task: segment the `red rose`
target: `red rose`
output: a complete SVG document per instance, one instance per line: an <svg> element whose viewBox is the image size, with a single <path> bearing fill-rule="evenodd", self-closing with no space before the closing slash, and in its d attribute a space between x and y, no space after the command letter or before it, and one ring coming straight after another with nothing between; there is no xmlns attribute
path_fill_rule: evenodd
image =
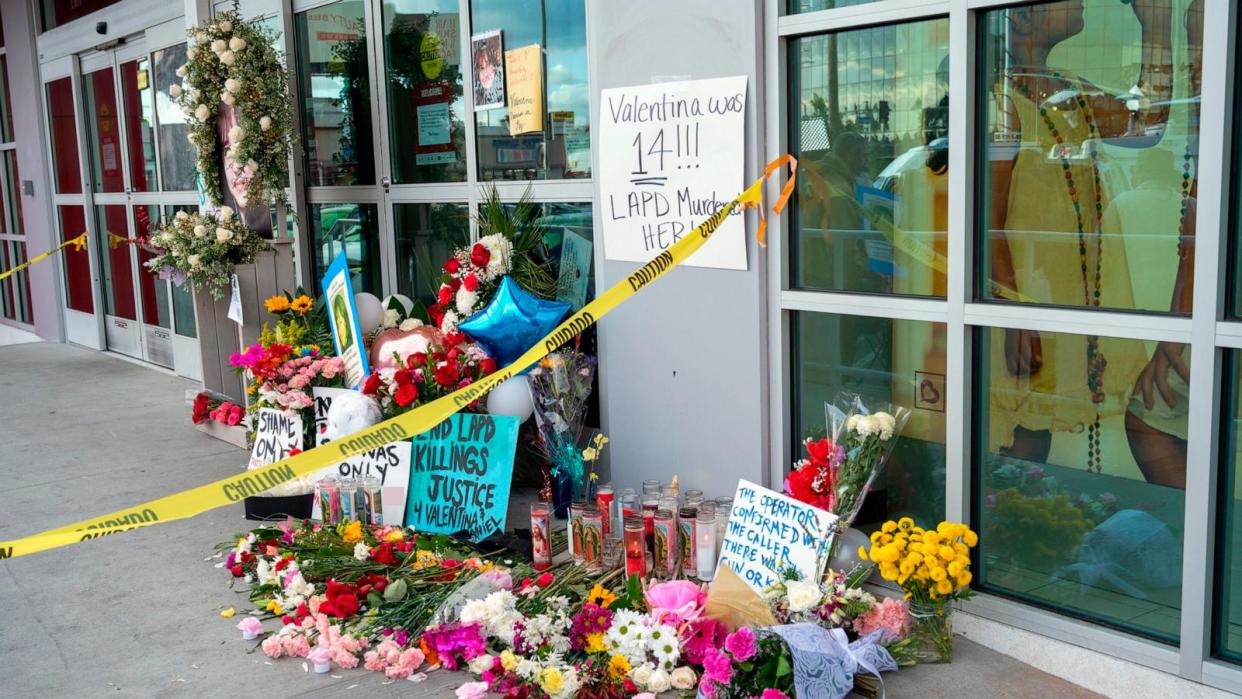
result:
<svg viewBox="0 0 1242 699"><path fill-rule="evenodd" d="M204 392L200 392L196 396L193 403L192 412L192 420L194 424L200 424L207 419L210 408L210 400L208 395Z"/></svg>
<svg viewBox="0 0 1242 699"><path fill-rule="evenodd" d="M442 269L449 274L455 274L460 271L460 262L454 257L450 257L444 264Z"/></svg>
<svg viewBox="0 0 1242 699"><path fill-rule="evenodd" d="M473 273L466 276L463 281L463 285L467 291L472 292L477 291L479 284L478 278Z"/></svg>
<svg viewBox="0 0 1242 699"><path fill-rule="evenodd" d="M454 346L453 348L449 350L446 356L446 360L451 362L455 362L462 353L458 347Z"/></svg>
<svg viewBox="0 0 1242 699"><path fill-rule="evenodd" d="M235 426L241 423L244 414L244 410L240 406L234 405L230 407L227 419L227 424L230 426Z"/></svg>
<svg viewBox="0 0 1242 699"><path fill-rule="evenodd" d="M470 256L471 263L475 266L481 268L486 267L490 259L491 254L487 247L480 243L476 243L473 247Z"/></svg>
<svg viewBox="0 0 1242 699"><path fill-rule="evenodd" d="M392 543L385 542L371 551L371 559L380 564L393 566L398 564L398 561L394 554ZM376 588L380 589L377 582Z"/></svg>
<svg viewBox="0 0 1242 699"><path fill-rule="evenodd" d="M439 385L447 387L455 385L459 378L459 373L456 364L446 362L435 368L434 375L434 379Z"/></svg>
<svg viewBox="0 0 1242 699"><path fill-rule="evenodd" d="M497 370L498 366L496 361L490 357L484 357L479 364L479 368L481 375L485 375L493 373Z"/></svg>
<svg viewBox="0 0 1242 699"><path fill-rule="evenodd" d="M417 352L410 355L407 360L407 366L412 369L421 367L427 363L427 354L423 352Z"/></svg>
<svg viewBox="0 0 1242 699"><path fill-rule="evenodd" d="M242 564L239 563L232 566L230 570L231 574L235 577L243 577L244 573Z"/></svg>
<svg viewBox="0 0 1242 699"><path fill-rule="evenodd" d="M466 336L463 332L455 331L449 333L444 336L444 347L455 347L464 344L468 341Z"/></svg>
<svg viewBox="0 0 1242 699"><path fill-rule="evenodd" d="M368 395L374 395L382 384L382 380L378 374L373 373L366 378L362 389L362 393Z"/></svg>
<svg viewBox="0 0 1242 699"><path fill-rule="evenodd" d="M447 285L442 285L438 292L438 301L440 304L447 305L452 301L453 290L451 286Z"/></svg>
<svg viewBox="0 0 1242 699"><path fill-rule="evenodd" d="M332 598L320 605L320 611L331 616L342 618L346 618L353 615L358 612L360 605L358 599L351 595L344 595Z"/></svg>
<svg viewBox="0 0 1242 699"><path fill-rule="evenodd" d="M393 379L395 383L399 386L407 385L411 383L412 378L410 372L406 369L402 369L394 372Z"/></svg>
<svg viewBox="0 0 1242 699"><path fill-rule="evenodd" d="M418 396L418 388L410 382L399 386L393 397L398 406L405 407L417 400Z"/></svg>
<svg viewBox="0 0 1242 699"><path fill-rule="evenodd" d="M537 579L537 584L541 587L545 588L551 585L555 580L555 576L548 572L543 572Z"/></svg>

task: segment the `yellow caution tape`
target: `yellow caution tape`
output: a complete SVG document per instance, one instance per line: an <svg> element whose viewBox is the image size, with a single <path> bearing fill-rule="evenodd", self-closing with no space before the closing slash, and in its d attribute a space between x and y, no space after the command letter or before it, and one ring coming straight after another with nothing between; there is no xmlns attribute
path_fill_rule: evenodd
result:
<svg viewBox="0 0 1242 699"><path fill-rule="evenodd" d="M73 245L76 251L82 250L86 243L87 234L83 233L80 235L63 243L48 251L40 254L21 264L6 271L0 272L0 281L27 268L41 261L50 257L68 246Z"/></svg>
<svg viewBox="0 0 1242 699"><path fill-rule="evenodd" d="M574 314L507 367L449 395L324 446L308 450L266 466L104 515L11 541L0 542L0 559L22 556L141 527L192 517L209 510L239 501L374 448L426 432L461 409L480 399L494 387L521 372L594 324L618 306L686 260L704 244L735 209L755 207L763 212L763 182L786 162L790 167L790 178L772 210L779 215L787 201L796 172L796 160L786 154L769 165L764 174L743 193L726 204L695 229Z"/></svg>

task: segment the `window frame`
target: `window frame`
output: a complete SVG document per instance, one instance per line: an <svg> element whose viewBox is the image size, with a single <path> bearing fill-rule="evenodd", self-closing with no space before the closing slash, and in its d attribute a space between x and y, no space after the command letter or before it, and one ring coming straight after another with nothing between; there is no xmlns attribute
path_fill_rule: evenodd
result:
<svg viewBox="0 0 1242 699"><path fill-rule="evenodd" d="M1223 350L1242 347L1242 320L1228 318L1226 262L1234 206L1230 174L1235 165L1232 102L1236 91L1233 61L1203 61L1198 164L1197 228L1192 311L1189 316L1000 304L974 299L976 198L974 173L977 165L980 82L975 59L984 11L1023 4L1018 0L880 0L872 3L791 15L783 3L768 3L765 12L765 139L768 159L786 152L789 141L790 91L798 67L789 63L789 42L802 36L948 16L949 20L949 92L954 118L950 121L949 142L968 146L950 149L947 298L937 299L794 288L787 236L792 224L782 217L771 218L767 258L769 389L770 479L780 483L794 457L792 401L792 313L806 311L941 322L947 326L946 427L946 517L978 525L978 513L972 511L974 481L974 337L978 327L1007 327L1184 342L1191 346L1191 406L1210 406L1210 418L1189 421L1180 643L1172 646L984 592L957 607L969 614L1075 644L1194 681L1242 693L1242 665L1212 657L1215 538L1219 471L1227 465L1218 427L1226 393L1220 389ZM1240 30L1236 8L1225 0L1205 0L1204 56L1235 56L1235 36Z"/></svg>

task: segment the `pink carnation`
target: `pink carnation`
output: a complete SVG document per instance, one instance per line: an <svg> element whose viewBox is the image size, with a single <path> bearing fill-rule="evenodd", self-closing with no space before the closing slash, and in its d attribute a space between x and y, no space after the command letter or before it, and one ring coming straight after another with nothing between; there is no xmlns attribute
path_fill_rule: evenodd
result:
<svg viewBox="0 0 1242 699"><path fill-rule="evenodd" d="M760 697L760 699L791 699L783 691L771 688L765 688Z"/></svg>
<svg viewBox="0 0 1242 699"><path fill-rule="evenodd" d="M677 627L696 619L701 615L706 601L706 593L702 587L686 580L674 580L651 585L644 593L653 618L662 623Z"/></svg>
<svg viewBox="0 0 1242 699"><path fill-rule="evenodd" d="M725 648L733 657L735 661L744 662L750 659L755 655L756 651L755 637L753 631L748 627L742 627L728 636L725 641Z"/></svg>
<svg viewBox="0 0 1242 699"><path fill-rule="evenodd" d="M855 632L862 637L877 631L881 631L881 642L887 644L903 639L908 636L911 629L911 620L908 608L904 600L893 598L886 598L867 612L857 617L853 622Z"/></svg>
<svg viewBox="0 0 1242 699"><path fill-rule="evenodd" d="M272 635L263 640L261 647L263 651L268 657L275 659L281 657L282 653L282 649L281 638L276 635Z"/></svg>

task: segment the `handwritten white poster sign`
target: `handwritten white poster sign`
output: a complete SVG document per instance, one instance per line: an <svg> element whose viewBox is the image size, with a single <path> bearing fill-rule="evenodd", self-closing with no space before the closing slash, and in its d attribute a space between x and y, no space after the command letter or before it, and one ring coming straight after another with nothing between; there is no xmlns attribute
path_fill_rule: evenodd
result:
<svg viewBox="0 0 1242 699"><path fill-rule="evenodd" d="M746 76L605 89L601 94L600 173L604 252L607 259L647 262L679 240L744 189L744 130L747 82ZM690 265L742 270L747 268L744 216L736 211L717 230L710 241L686 261Z"/></svg>
<svg viewBox="0 0 1242 699"><path fill-rule="evenodd" d="M256 415L257 423L252 451L247 469L253 469L276 462L288 457L293 449L301 450L303 446L303 422L299 416L286 414L281 411L262 407Z"/></svg>
<svg viewBox="0 0 1242 699"><path fill-rule="evenodd" d="M818 563L820 554L826 551L828 534L837 516L743 479L738 482L718 565L729 567L759 593L778 581L780 571L790 568L797 570L803 579L811 580L820 572Z"/></svg>

